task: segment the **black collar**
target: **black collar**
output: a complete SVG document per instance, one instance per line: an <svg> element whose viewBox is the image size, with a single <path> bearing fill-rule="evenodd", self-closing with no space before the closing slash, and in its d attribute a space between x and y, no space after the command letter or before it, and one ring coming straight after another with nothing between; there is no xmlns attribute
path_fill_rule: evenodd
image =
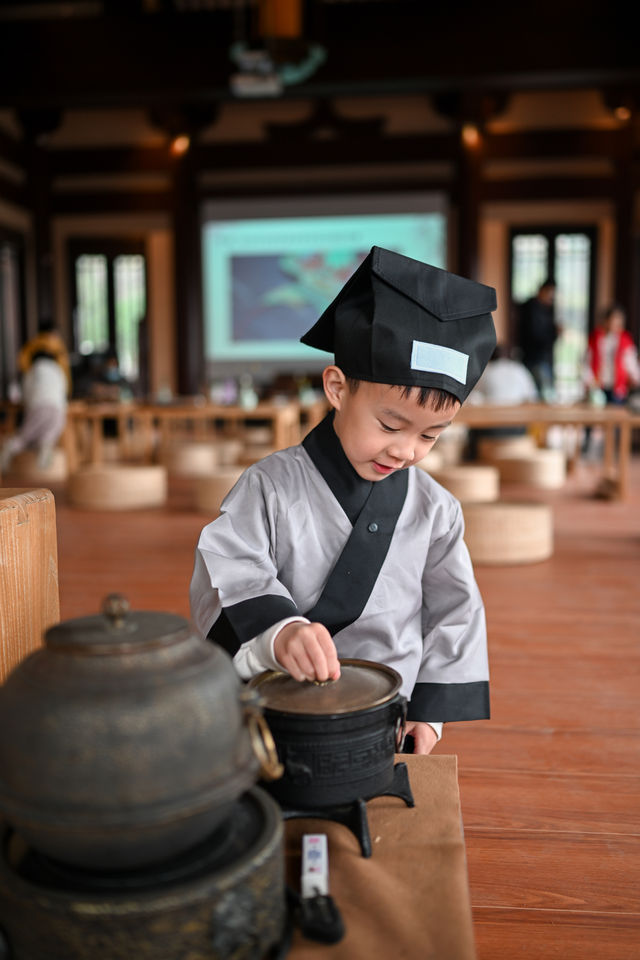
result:
<svg viewBox="0 0 640 960"><path fill-rule="evenodd" d="M374 482L365 480L358 475L345 454L334 428L334 411L330 412L303 440L302 444L343 509L353 526L354 525L374 486Z"/></svg>

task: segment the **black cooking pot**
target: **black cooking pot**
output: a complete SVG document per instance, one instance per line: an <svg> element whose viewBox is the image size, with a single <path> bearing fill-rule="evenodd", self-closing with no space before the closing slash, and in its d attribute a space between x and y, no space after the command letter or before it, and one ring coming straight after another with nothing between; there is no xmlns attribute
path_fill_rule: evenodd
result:
<svg viewBox="0 0 640 960"><path fill-rule="evenodd" d="M272 733L284 772L281 778L267 785L267 789L285 807L306 809L336 806L384 793L391 785L393 777L394 755L401 745L406 717L406 700L399 692L402 677L392 668L372 661L341 659L341 677L337 680L324 683L295 681L290 675L270 670L255 677L248 684L260 693L265 719Z"/></svg>

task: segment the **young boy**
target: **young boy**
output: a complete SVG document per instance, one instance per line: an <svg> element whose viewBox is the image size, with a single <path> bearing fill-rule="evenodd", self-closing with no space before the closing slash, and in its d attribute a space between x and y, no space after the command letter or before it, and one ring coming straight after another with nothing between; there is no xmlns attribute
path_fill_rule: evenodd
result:
<svg viewBox="0 0 640 960"><path fill-rule="evenodd" d="M335 354L335 362L323 371L323 386L333 411L297 446L275 453L247 470L224 501L220 517L205 527L199 540L191 586L191 614L199 629L230 652L241 676L246 679L267 668L285 670L299 681L339 677L339 657L385 662L403 676L402 693L409 699L407 731L413 735L416 753L429 753L441 734L442 722L489 717L485 612L463 539L463 521L459 502L420 469L409 469L423 458L452 419L481 374L496 344L491 312L496 304L493 289L375 246L302 342Z"/></svg>

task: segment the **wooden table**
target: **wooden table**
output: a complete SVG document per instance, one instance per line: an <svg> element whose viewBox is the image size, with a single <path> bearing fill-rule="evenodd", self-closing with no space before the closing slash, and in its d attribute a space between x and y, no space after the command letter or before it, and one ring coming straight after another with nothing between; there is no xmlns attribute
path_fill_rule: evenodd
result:
<svg viewBox="0 0 640 960"><path fill-rule="evenodd" d="M158 435L157 450L161 456L170 445L175 429L190 429L194 438L201 439L211 436L215 427L221 424L223 431L233 433L243 424L252 421L266 422L272 427L273 445L277 450L298 443L300 438L301 408L297 402L282 404L261 403L251 409L235 405L229 406L195 402L164 405L135 402L109 403L90 403L83 401L73 401L68 407L68 425L65 441L68 456L75 467L83 455L83 449L88 449L85 459L92 463L100 463L104 459L103 424L106 419L115 419L118 424L119 457L126 460L134 444L139 460L150 462L155 452L155 436ZM322 412L318 409L304 409L308 427L315 425Z"/></svg>
<svg viewBox="0 0 640 960"><path fill-rule="evenodd" d="M325 945L305 939L296 929L288 960L401 960L475 960L475 951L457 777L457 757L441 755L429 756L397 755L396 761L406 762L416 807L410 809L397 797L380 797L366 803L373 851L370 859L362 856L357 838L343 825L324 820L298 819L286 821L286 857L288 881L295 890L300 890L300 848L303 833L327 833L329 850L329 888L345 924L345 937L335 945Z"/></svg>
<svg viewBox="0 0 640 960"><path fill-rule="evenodd" d="M617 481L618 498L623 499L628 496L629 463L631 452L632 429L640 424L640 417L631 413L627 408L615 406L597 407L586 404L562 405L537 403L508 406L464 404L456 417L456 422L471 427L527 426L546 428L553 425L601 427L604 431L605 440L603 470L606 476ZM616 433L619 441L616 446Z"/></svg>

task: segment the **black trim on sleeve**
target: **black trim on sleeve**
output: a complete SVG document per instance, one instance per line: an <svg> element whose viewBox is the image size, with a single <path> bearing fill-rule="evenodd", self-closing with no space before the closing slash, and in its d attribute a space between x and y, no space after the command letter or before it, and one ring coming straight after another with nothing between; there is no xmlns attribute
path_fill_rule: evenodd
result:
<svg viewBox="0 0 640 960"><path fill-rule="evenodd" d="M490 718L489 687L488 680L463 683L417 683L414 688L411 700L408 706L407 719L417 721L439 721L450 722L467 720L486 719Z"/></svg>
<svg viewBox="0 0 640 960"><path fill-rule="evenodd" d="M207 634L207 639L218 644L233 657L239 648L240 643L223 609Z"/></svg>
<svg viewBox="0 0 640 960"><path fill-rule="evenodd" d="M252 639L277 622L288 617L301 616L300 612L291 599L278 595L265 595L247 599L223 608L220 615L210 629L207 638L219 644L233 657L243 643Z"/></svg>

